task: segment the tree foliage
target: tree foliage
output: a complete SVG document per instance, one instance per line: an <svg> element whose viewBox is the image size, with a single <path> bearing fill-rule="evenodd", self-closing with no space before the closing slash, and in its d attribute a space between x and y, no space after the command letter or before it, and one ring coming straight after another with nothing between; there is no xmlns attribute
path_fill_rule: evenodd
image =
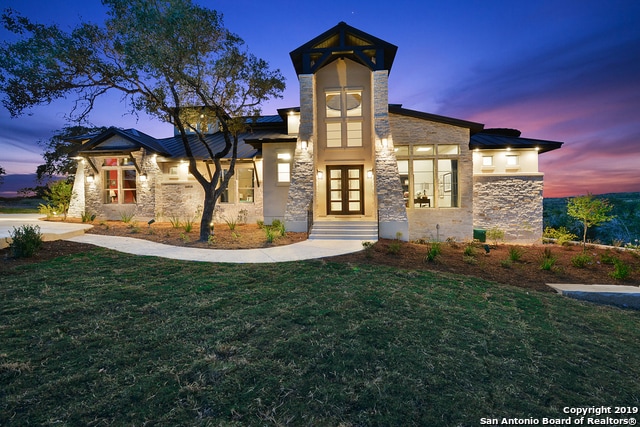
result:
<svg viewBox="0 0 640 427"><path fill-rule="evenodd" d="M588 228L597 226L614 218L609 214L613 208L607 199L596 198L593 194L589 193L586 195L575 197L569 200L567 206L567 211L568 215L576 219L582 223L583 227L583 247L586 247L586 239Z"/></svg>
<svg viewBox="0 0 640 427"><path fill-rule="evenodd" d="M69 142L69 137L77 137L85 135L94 135L105 131L107 127L89 127L78 125L73 126L67 126L57 132L46 142L40 142L40 145L44 147L43 158L45 162L37 167L37 179L41 182L45 179L58 175L66 177L71 176L75 174L77 165L75 160L69 156L77 147L77 143Z"/></svg>
<svg viewBox="0 0 640 427"><path fill-rule="evenodd" d="M4 169L0 166L0 184L4 183L3 182L4 177L3 177L6 173Z"/></svg>
<svg viewBox="0 0 640 427"><path fill-rule="evenodd" d="M59 180L49 184L42 197L48 202L48 206L52 208L57 212L61 213L65 221L70 205L73 188L72 182L65 180Z"/></svg>
<svg viewBox="0 0 640 427"><path fill-rule="evenodd" d="M12 44L4 43L0 51L0 90L6 95L2 101L12 116L18 116L33 107L73 94L76 102L69 118L85 120L99 97L110 91L118 91L129 106L130 112L143 111L173 125L178 130L189 161L189 170L203 188L205 194L200 239L207 240L215 205L234 173L239 133L246 129L247 117L259 114L261 102L273 97L280 97L284 88L284 79L279 70L271 70L267 62L249 53L242 39L224 28L222 17L218 12L195 5L189 0L102 0L108 11L108 18L103 26L84 22L67 33L57 27L34 23L10 10L1 15L4 28L24 37ZM209 154L215 167L211 177L200 174L187 136L192 131ZM199 124L203 121L218 123L225 139L225 148L215 152L207 143ZM227 172L223 172L221 159L229 155L231 159Z"/></svg>

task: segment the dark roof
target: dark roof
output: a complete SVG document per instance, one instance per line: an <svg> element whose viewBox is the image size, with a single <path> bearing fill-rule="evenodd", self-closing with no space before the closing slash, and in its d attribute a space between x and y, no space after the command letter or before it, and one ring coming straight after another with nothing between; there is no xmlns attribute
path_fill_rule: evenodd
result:
<svg viewBox="0 0 640 427"><path fill-rule="evenodd" d="M397 46L380 39L348 25L344 21L292 51L290 56L297 74L311 74L328 64L339 58L348 58L364 65L373 70L390 70L397 50Z"/></svg>
<svg viewBox="0 0 640 427"><path fill-rule="evenodd" d="M135 129L128 129L124 130L118 128L112 127L101 133L95 136L86 143L79 147L76 154L95 154L117 152L129 152L138 150L141 147L158 154L165 155L170 154L156 139L146 134ZM111 145L107 147L101 147L101 143L117 135L134 144L134 147L128 144L120 146L115 146Z"/></svg>
<svg viewBox="0 0 640 427"><path fill-rule="evenodd" d="M403 108L398 104L389 104L389 113L433 121L441 123L448 124L460 127L468 128L472 134L482 131L484 124L473 122L427 113Z"/></svg>
<svg viewBox="0 0 640 427"><path fill-rule="evenodd" d="M538 148L538 152L542 153L560 148L562 146L563 142L524 138L514 136L480 132L473 135L471 138L469 146L470 149L482 149L529 148Z"/></svg>

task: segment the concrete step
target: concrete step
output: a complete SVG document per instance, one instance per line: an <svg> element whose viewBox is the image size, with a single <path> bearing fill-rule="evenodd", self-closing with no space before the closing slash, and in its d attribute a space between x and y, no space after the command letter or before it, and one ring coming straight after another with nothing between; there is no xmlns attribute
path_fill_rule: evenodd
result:
<svg viewBox="0 0 640 427"><path fill-rule="evenodd" d="M377 222L367 221L315 221L308 239L343 240L378 241L378 226Z"/></svg>

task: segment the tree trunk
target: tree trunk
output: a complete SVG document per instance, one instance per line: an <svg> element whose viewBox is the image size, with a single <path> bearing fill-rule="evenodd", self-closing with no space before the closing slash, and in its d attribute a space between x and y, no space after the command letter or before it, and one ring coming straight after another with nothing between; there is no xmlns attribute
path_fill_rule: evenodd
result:
<svg viewBox="0 0 640 427"><path fill-rule="evenodd" d="M213 233L213 216L216 204L216 198L214 186L211 182L205 189L204 207L203 205L202 218L200 224L200 232L199 241L204 242L208 242L209 238Z"/></svg>

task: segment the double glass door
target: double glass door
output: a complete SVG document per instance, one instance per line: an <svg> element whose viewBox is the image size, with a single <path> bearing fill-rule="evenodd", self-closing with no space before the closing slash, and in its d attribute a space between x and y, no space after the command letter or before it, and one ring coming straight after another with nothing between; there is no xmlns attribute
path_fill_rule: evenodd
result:
<svg viewBox="0 0 640 427"><path fill-rule="evenodd" d="M347 166L327 166L327 210L328 215L359 215L364 214L364 195L363 166L345 165Z"/></svg>

